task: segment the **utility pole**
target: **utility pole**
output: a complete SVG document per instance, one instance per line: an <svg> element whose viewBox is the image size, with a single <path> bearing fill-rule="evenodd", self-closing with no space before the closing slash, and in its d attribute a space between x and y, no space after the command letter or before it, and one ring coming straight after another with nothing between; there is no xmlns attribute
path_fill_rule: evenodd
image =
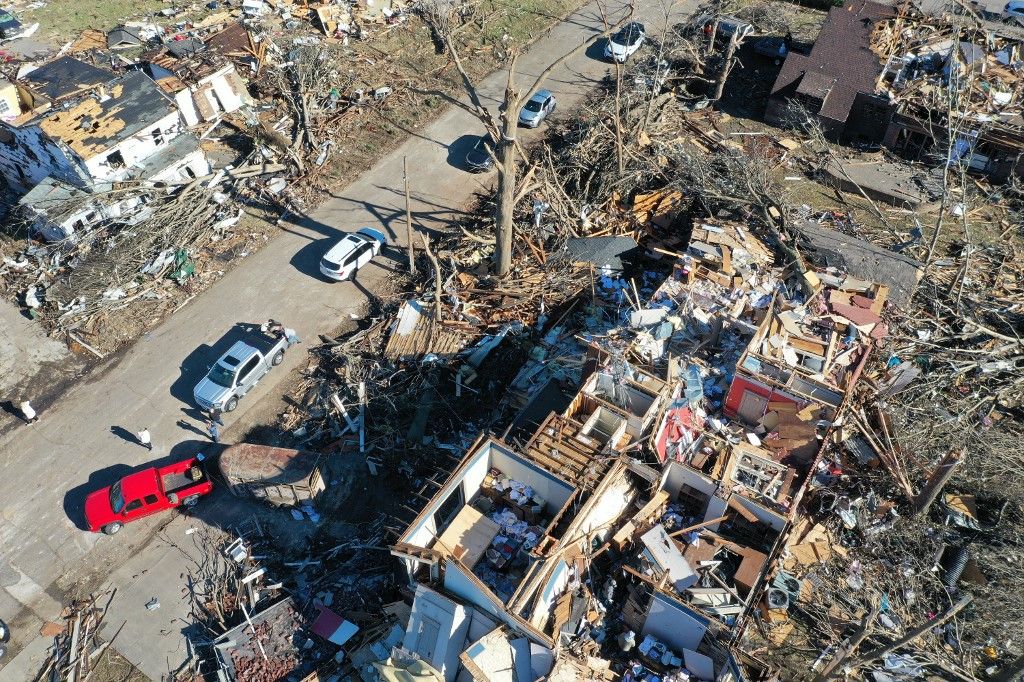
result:
<svg viewBox="0 0 1024 682"><path fill-rule="evenodd" d="M403 156L403 171L405 198L406 223L407 233L408 266L411 274L415 274L415 259L413 235L411 212L408 174L407 165L407 157Z"/></svg>

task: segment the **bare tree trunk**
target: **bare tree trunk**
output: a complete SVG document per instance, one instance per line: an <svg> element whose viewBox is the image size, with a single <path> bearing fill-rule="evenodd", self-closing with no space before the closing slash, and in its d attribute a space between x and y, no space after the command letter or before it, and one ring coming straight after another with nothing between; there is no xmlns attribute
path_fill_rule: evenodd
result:
<svg viewBox="0 0 1024 682"><path fill-rule="evenodd" d="M505 276L511 268L511 263L514 222L515 193L517 177L517 111L513 111L510 107L518 107L519 99L514 87L516 59L514 55L509 64L507 84L503 102L499 111L501 138L497 140L495 153L498 172L498 192L495 218L496 246L494 260L498 276Z"/></svg>
<svg viewBox="0 0 1024 682"><path fill-rule="evenodd" d="M739 44L737 37L738 29L730 36L728 45L723 56L723 62L717 78L715 90L711 100L716 101L720 100L722 96L727 78L731 70L735 52Z"/></svg>
<svg viewBox="0 0 1024 682"><path fill-rule="evenodd" d="M407 157L403 157L403 172L405 196L405 203L408 250L408 265L410 273L415 273L415 258L411 212L409 186L407 164Z"/></svg>
<svg viewBox="0 0 1024 682"><path fill-rule="evenodd" d="M615 65L616 79L616 88L615 97L614 118L616 142L616 152L618 172L621 176L624 172L624 150L622 131L621 104L622 78L622 67L616 59L612 58Z"/></svg>
<svg viewBox="0 0 1024 682"><path fill-rule="evenodd" d="M495 215L496 247L494 262L499 275L506 275L511 267L514 205L518 166L517 151L518 147L517 134L518 112L524 100L530 97L553 70L575 54L602 37L607 37L621 22L590 38L552 62L538 75L531 86L521 92L516 91L514 83L517 54L513 51L509 66L507 86L497 122L483 102L477 89L461 61L450 24L450 13L446 8L431 12L429 4L425 4L427 20L443 40L461 79L464 88L470 100L469 110L477 117L494 138L495 146L493 152L498 173L498 194Z"/></svg>
<svg viewBox="0 0 1024 682"><path fill-rule="evenodd" d="M825 682L834 676L834 672L847 657L854 652L871 632L871 627L880 612L879 607L875 605L864 618L860 627L836 652L830 663L814 678L813 682Z"/></svg>

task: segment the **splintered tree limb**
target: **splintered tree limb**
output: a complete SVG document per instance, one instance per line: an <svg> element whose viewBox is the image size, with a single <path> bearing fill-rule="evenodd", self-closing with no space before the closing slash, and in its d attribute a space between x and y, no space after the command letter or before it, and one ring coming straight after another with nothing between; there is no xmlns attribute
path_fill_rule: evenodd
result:
<svg viewBox="0 0 1024 682"><path fill-rule="evenodd" d="M441 276L440 267L437 259L431 250L429 241L426 235L421 234L421 238L425 252L431 262L434 274L435 285L434 300L434 324L439 324L441 320L442 282Z"/></svg>
<svg viewBox="0 0 1024 682"><path fill-rule="evenodd" d="M952 476L956 471L957 467L964 461L964 450L954 450L941 461L939 465L929 478L924 487L914 501L914 514L921 514L926 512Z"/></svg>
<svg viewBox="0 0 1024 682"><path fill-rule="evenodd" d="M908 644L918 637L932 629L942 625L951 619L958 613L969 605L973 599L972 595L966 594L939 616L909 631L905 636L890 644L877 647L853 659L844 667L853 670L872 662ZM831 679L831 675L827 679Z"/></svg>
<svg viewBox="0 0 1024 682"><path fill-rule="evenodd" d="M876 604L864 618L859 628L853 633L825 667L820 674L816 676L813 682L825 682L833 677L836 671L847 657L854 652L871 632L871 627L880 613L880 609Z"/></svg>

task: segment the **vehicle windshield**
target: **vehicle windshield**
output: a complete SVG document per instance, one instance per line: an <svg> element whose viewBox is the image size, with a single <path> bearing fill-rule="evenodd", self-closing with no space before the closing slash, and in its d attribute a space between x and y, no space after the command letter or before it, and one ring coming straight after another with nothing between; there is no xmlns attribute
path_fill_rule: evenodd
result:
<svg viewBox="0 0 1024 682"><path fill-rule="evenodd" d="M620 45L631 45L639 39L640 31L637 27L631 25L622 29L611 38L613 42Z"/></svg>
<svg viewBox="0 0 1024 682"><path fill-rule="evenodd" d="M125 501L122 494L120 481L111 486L109 495L111 508L114 513L121 513L125 505Z"/></svg>
<svg viewBox="0 0 1024 682"><path fill-rule="evenodd" d="M208 377L213 383L226 388L232 388L235 374L233 370L229 370L218 363L209 371Z"/></svg>
<svg viewBox="0 0 1024 682"><path fill-rule="evenodd" d="M526 103L524 109L530 112L537 112L541 111L542 105L540 101L536 100L531 100Z"/></svg>

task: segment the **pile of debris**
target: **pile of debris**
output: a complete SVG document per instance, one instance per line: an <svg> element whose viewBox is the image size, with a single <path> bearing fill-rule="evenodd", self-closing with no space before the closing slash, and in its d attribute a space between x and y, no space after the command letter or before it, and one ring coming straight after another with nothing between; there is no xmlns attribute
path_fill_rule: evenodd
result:
<svg viewBox="0 0 1024 682"><path fill-rule="evenodd" d="M46 661L36 679L54 679L81 680L88 679L94 670L99 667L108 650L125 624L121 625L109 641L100 641L98 633L114 595L113 591L104 594L93 595L81 600L76 600L64 608L61 614L62 623L46 622L39 633L45 637L54 637Z"/></svg>
<svg viewBox="0 0 1024 682"><path fill-rule="evenodd" d="M953 16L929 17L922 14L910 3L904 3L894 18L876 23L870 47L885 65L879 81L881 90L896 104L898 111L911 110L915 113L946 111L949 125L965 125L972 129L978 126L997 129L1008 125L1020 132L1018 78L1015 65L1020 58L1020 35L1012 36L1013 27L1006 27L1005 33L969 16ZM969 145L970 141L965 136L962 145ZM962 130L964 136L970 135L971 130Z"/></svg>
<svg viewBox="0 0 1024 682"><path fill-rule="evenodd" d="M128 201L140 208L101 220L90 228L56 240L30 244L4 257L0 272L2 287L55 335L67 336L71 345L79 345L100 357L124 340L103 333L108 317L131 306L136 315L140 305L149 304L146 316L160 318L160 310L175 309L197 292L197 279L206 286L216 274L209 266L218 260L243 255L263 242L252 243L252 235L234 229L244 214L230 195L242 189L223 182L244 183L219 173L209 183L196 181L169 191L138 185L128 185L98 193L75 193L70 197L37 203L35 213L23 212L21 224L33 234L43 234L63 216L94 212L98 206Z"/></svg>
<svg viewBox="0 0 1024 682"><path fill-rule="evenodd" d="M324 541L315 539L300 555L289 554L267 534L255 516L231 536L198 529L191 536L201 554L189 576L193 622L202 628L202 636L191 636L195 656L190 665L195 675L218 674L230 679L278 679L291 674L305 674L338 664L344 657L337 647L355 648L363 641L362 628L375 632L386 619L381 610L393 592L392 580L384 563L371 557L385 530L379 521L368 525L361 537L319 549ZM338 612L349 614L357 623L338 616Z"/></svg>

